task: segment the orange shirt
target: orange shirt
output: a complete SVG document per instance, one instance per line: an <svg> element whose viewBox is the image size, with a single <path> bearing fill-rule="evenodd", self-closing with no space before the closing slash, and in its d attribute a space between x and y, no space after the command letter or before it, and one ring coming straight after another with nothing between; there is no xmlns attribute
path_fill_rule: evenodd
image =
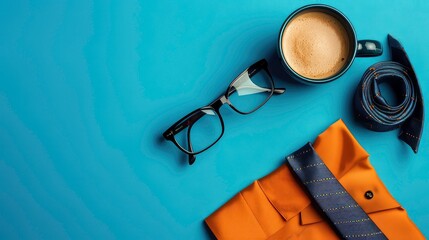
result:
<svg viewBox="0 0 429 240"><path fill-rule="evenodd" d="M273 172L266 176L254 182L236 195L206 219L207 224L218 239L309 239L313 240L324 239L335 239L339 238L330 226L314 207L306 193L285 163ZM316 152L335 176L349 193L380 229L389 239L424 239L423 235L409 218L405 210L391 195L375 172L368 159L369 155L357 142L341 120L339 120L318 136L313 146ZM372 199L365 198L366 191L372 191L373 195Z"/></svg>

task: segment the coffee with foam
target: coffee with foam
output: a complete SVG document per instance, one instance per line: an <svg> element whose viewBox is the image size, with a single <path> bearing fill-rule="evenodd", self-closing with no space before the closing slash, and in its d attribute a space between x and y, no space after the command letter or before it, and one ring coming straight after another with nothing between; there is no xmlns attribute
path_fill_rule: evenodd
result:
<svg viewBox="0 0 429 240"><path fill-rule="evenodd" d="M294 17L287 25L284 30L282 37L282 52L289 66L298 74L307 78L314 79L325 79L333 76L340 72L349 61L350 45L350 40L346 30L339 20L328 14L321 12L303 12Z"/></svg>

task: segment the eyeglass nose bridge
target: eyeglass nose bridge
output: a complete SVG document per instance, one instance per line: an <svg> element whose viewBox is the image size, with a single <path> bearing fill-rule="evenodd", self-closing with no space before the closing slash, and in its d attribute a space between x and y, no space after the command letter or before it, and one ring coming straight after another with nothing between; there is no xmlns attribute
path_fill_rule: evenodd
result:
<svg viewBox="0 0 429 240"><path fill-rule="evenodd" d="M220 116L220 108L225 104L227 104L231 106L231 102L229 100L226 96L226 94L221 96L209 104L208 106L212 107ZM229 92L229 89L228 90Z"/></svg>

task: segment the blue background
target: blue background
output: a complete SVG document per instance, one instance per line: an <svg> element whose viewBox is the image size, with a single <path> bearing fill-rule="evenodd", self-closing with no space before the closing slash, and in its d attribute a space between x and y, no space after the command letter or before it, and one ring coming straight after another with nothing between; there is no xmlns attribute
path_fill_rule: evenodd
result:
<svg viewBox="0 0 429 240"><path fill-rule="evenodd" d="M359 38L382 40L385 51L381 57L356 59L349 71L335 82L319 86L306 86L291 81L281 68L275 52L278 32L284 19L294 10L304 5L322 1L201 1L197 0L177 1L87 1L46 1L1 0L0 8L0 238L83 239L87 238L206 239L211 237L202 220L252 181L269 173L283 163L285 156L315 137L337 119L342 118L360 143L371 155L371 161L384 183L425 235L429 237L429 179L429 129L425 128L419 153L415 155L407 145L397 139L397 131L379 133L368 131L354 120L351 105L352 95L364 70L373 63L389 58L387 34L391 34L402 42L411 59L421 84L426 106L429 106L429 50L427 46L429 19L429 2L424 0L414 1L323 1L342 11L352 22ZM267 58L277 86L286 87L287 93L272 98L263 108L250 115L240 115L225 106L221 111L226 125L225 135L213 148L199 155L193 167L187 165L187 158L171 143L162 140L160 133L185 114L208 103L222 93L233 78L247 67L261 58Z"/></svg>

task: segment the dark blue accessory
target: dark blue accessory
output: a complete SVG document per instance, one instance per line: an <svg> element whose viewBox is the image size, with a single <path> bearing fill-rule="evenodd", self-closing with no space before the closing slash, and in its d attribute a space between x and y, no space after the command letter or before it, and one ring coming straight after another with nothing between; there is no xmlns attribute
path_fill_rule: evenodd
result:
<svg viewBox="0 0 429 240"><path fill-rule="evenodd" d="M404 49L400 43L388 34L388 40L391 51L392 61L380 62L373 65L366 70L359 84L354 97L354 107L356 117L369 129L375 131L389 131L400 127L401 131L398 137L406 143L417 153L420 140L423 130L423 120L424 116L423 109L423 100L419 84L417 78L407 55ZM384 82L389 83L394 89L396 95L402 97L402 102L396 106L391 106L385 99L380 92L379 85Z"/></svg>
<svg viewBox="0 0 429 240"><path fill-rule="evenodd" d="M331 224L333 228L342 239L369 239L378 240L387 239L381 231L358 204L348 193L322 161L317 154L310 143L309 143L291 155L287 157L290 167L307 191L313 202L321 211Z"/></svg>

